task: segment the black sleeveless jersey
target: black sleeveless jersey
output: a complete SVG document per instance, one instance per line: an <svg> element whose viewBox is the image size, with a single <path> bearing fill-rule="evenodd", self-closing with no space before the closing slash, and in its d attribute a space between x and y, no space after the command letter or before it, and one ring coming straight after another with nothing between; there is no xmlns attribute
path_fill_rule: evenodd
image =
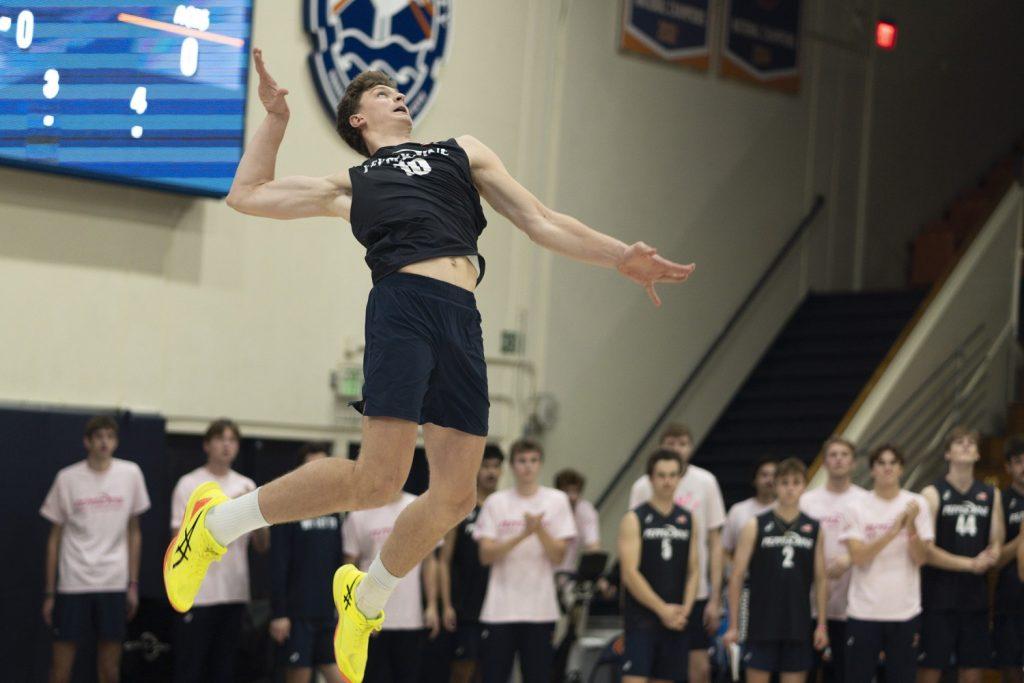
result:
<svg viewBox="0 0 1024 683"><path fill-rule="evenodd" d="M757 516L757 536L748 571L750 591L748 641L805 641L811 631L811 590L814 579L815 556L820 524L802 512L789 524L779 517L773 509Z"/></svg>
<svg viewBox="0 0 1024 683"><path fill-rule="evenodd" d="M286 617L292 618L329 619L335 618L335 609L330 596L325 596L324 586L330 585L335 571L343 559L342 553L341 518L336 513L311 519L273 526L271 530L271 618Z"/></svg>
<svg viewBox="0 0 1024 683"><path fill-rule="evenodd" d="M472 180L468 156L453 138L442 142L422 144L412 142L381 148L361 165L348 169L352 186L351 227L356 238L367 250L365 260L370 267L373 283L406 265L436 257L478 255L477 241L486 224L478 192ZM479 283L484 273L484 259L480 257Z"/></svg>
<svg viewBox="0 0 1024 683"><path fill-rule="evenodd" d="M473 537L475 526L481 508L478 504L474 509L457 527L455 537L450 578L452 603L460 623L473 623L478 622L489 579L489 568L481 564L479 556L479 545Z"/></svg>
<svg viewBox="0 0 1024 683"><path fill-rule="evenodd" d="M685 509L675 504L667 516L662 515L649 503L645 503L633 510L640 522L641 550L639 570L656 594L669 604L682 604L685 592L692 531L692 515ZM661 623L657 615L634 598L627 588L624 598L624 621L627 628L656 626Z"/></svg>
<svg viewBox="0 0 1024 683"><path fill-rule="evenodd" d="M1024 612L1024 593L1018 574L1017 561L1014 559L1000 570L997 583L994 603L996 614L1019 614ZM1005 542L1009 543L1019 535L1021 523L1024 518L1024 494L1020 493L1010 485L1002 494L1002 502L1005 526Z"/></svg>
<svg viewBox="0 0 1024 683"><path fill-rule="evenodd" d="M977 481L963 495L943 478L933 484L939 495L939 506L936 517L935 546L958 556L973 557L985 550L989 543L995 488ZM922 606L926 610L987 611L987 593L986 576L965 572L948 571L925 565L922 569Z"/></svg>

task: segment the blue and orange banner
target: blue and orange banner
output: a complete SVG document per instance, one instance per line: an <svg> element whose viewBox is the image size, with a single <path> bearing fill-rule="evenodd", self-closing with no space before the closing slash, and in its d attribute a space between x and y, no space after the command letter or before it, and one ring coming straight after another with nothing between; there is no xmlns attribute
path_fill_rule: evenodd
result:
<svg viewBox="0 0 1024 683"><path fill-rule="evenodd" d="M623 16L620 43L620 49L642 54L671 63L707 70L709 62L708 19L708 0L623 0Z"/></svg>
<svg viewBox="0 0 1024 683"><path fill-rule="evenodd" d="M801 0L726 0L725 35L721 65L721 75L795 94L800 88L799 55Z"/></svg>

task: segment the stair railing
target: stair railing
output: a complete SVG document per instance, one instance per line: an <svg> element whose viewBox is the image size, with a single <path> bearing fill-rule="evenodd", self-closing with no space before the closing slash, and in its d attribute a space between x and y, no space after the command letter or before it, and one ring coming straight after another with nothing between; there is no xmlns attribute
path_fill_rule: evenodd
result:
<svg viewBox="0 0 1024 683"><path fill-rule="evenodd" d="M1024 215L1024 192L1014 182L952 270L931 293L882 366L836 430L866 452L884 442L900 446L907 458L904 486L920 486L945 467L941 446L949 430L958 423L983 430L997 428L1014 391L1015 340L1018 322L1022 219ZM854 477L861 482L867 481L867 463L862 458ZM810 485L822 484L826 474L819 467Z"/></svg>

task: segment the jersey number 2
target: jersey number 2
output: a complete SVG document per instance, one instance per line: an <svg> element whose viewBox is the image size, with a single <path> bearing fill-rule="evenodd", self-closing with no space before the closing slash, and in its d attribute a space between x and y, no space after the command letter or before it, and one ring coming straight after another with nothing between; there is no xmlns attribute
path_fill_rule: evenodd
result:
<svg viewBox="0 0 1024 683"><path fill-rule="evenodd" d="M794 567L794 550L793 546L782 546L782 567L787 569Z"/></svg>

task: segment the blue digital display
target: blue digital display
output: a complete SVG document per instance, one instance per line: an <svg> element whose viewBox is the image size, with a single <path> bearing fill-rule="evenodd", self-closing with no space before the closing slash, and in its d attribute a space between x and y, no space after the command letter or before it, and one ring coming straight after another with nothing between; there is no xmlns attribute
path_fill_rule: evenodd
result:
<svg viewBox="0 0 1024 683"><path fill-rule="evenodd" d="M87 0L0 0L0 163L152 187L179 192L219 197L226 195L243 149L252 0L194 0L192 4L152 0L91 1Z"/></svg>

